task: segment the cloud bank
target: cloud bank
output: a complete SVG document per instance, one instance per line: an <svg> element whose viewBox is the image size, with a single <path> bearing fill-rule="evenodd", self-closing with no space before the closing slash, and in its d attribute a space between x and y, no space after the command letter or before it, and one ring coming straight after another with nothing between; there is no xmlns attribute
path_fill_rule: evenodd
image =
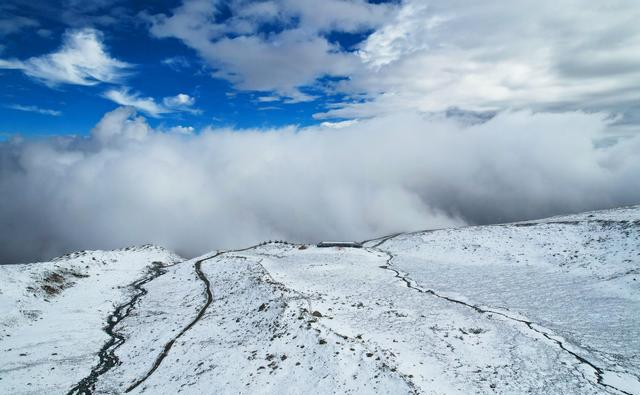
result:
<svg viewBox="0 0 640 395"><path fill-rule="evenodd" d="M14 138L0 146L0 263L32 261L79 249L114 248L148 242L163 245L189 257L218 248L243 246L266 239L283 239L308 242L323 239L360 239L399 231L509 221L640 202L640 156L640 137L613 139L605 116L596 114L508 112L499 114L486 122L469 124L458 120L415 113L403 113L336 125L265 130L206 129L194 134L189 127L156 131L131 108L122 107L105 115L88 137L63 137L39 140Z"/></svg>

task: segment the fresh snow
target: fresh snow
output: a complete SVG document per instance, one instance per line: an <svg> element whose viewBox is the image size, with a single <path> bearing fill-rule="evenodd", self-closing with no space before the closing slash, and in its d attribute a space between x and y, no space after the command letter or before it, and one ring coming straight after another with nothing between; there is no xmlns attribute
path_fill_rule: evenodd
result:
<svg viewBox="0 0 640 395"><path fill-rule="evenodd" d="M235 251L220 251L185 261L164 249L148 246L110 252L81 252L46 263L0 266L0 393L23 394L62 393L298 393L551 394L640 394L640 206L517 223L409 233L368 241L362 249L270 243Z"/></svg>
<svg viewBox="0 0 640 395"><path fill-rule="evenodd" d="M96 353L109 337L103 330L104 322L116 305L126 302L132 295L128 285L145 274L147 267L155 261L171 264L180 261L179 256L158 247L146 246L114 251L95 251L74 253L51 262L0 266L0 364L0 394L32 393L65 393L90 372L92 366L96 361Z"/></svg>

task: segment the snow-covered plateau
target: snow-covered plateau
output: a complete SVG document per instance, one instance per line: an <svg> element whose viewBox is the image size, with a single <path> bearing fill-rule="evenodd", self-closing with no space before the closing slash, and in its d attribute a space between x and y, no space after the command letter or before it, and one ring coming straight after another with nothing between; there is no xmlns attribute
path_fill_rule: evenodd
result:
<svg viewBox="0 0 640 395"><path fill-rule="evenodd" d="M63 256L50 262L0 266L0 394L146 393L150 394L253 393L302 394L368 393L471 394L640 394L640 206L517 223L406 233L365 242L363 248L328 247L273 242L234 251L218 251L187 261L164 249L150 245L114 251L86 251Z"/></svg>

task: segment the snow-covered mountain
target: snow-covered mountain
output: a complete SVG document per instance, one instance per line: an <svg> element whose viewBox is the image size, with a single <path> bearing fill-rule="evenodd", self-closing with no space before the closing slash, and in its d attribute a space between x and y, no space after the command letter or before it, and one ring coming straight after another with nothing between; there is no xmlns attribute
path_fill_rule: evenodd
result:
<svg viewBox="0 0 640 395"><path fill-rule="evenodd" d="M79 252L46 263L0 266L0 394L100 393L163 394L188 393L379 393L640 394L640 206L627 208L511 224L419 232L367 241L361 249L269 243L234 251L220 251L187 261L166 250L151 246L114 251Z"/></svg>

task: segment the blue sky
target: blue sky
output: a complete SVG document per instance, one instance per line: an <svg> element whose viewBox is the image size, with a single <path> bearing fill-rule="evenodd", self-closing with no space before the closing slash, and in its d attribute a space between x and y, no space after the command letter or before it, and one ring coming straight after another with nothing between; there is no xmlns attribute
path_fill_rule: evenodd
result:
<svg viewBox="0 0 640 395"><path fill-rule="evenodd" d="M125 76L117 80L98 80L90 86L30 76L24 70L7 68L0 70L0 130L5 136L18 133L29 136L57 134L87 134L105 113L119 106L104 95L106 91L125 89L128 94L161 102L162 98L183 94L194 100L189 109L173 110L157 115L140 110L149 116L151 125L167 127L186 124L197 129L210 125L244 128L252 127L267 128L288 124L307 125L317 123L312 114L325 111L328 104L345 99L344 93L328 92L325 86L348 76L316 74L308 85L300 85L298 90L314 96L313 100L288 100L269 89L236 88L230 79L213 76L217 68L208 63L192 48L179 39L154 37L150 32L149 15L169 15L180 5L180 1L148 2L109 2L99 1L94 4L69 1L47 2L28 2L11 1L0 8L1 22L15 27L5 27L1 43L0 59L23 61L60 52L66 44L66 37L91 28L107 57L128 63ZM351 52L372 32L371 26L366 26L347 32L329 30L317 33L340 51ZM266 35L282 31L296 22L288 19L275 23L260 23L252 35ZM212 15L216 23L224 24L236 12L223 2L217 2L217 11ZM237 37L237 33L230 32L221 35L225 37ZM114 21L104 16L114 16Z"/></svg>
<svg viewBox="0 0 640 395"><path fill-rule="evenodd" d="M560 6L550 1L521 0L508 5L493 1L397 1L329 0L319 3L312 0L191 0L160 1L78 0L37 1L9 0L0 6L0 134L13 135L86 134L104 114L120 105L132 105L155 126L165 128L184 124L199 130L205 127L267 128L285 125L305 125L363 118L404 111L431 113L519 110L605 112L618 119L620 125L637 124L640 98L638 6L633 0L620 0L609 6L576 0ZM526 16L521 10L532 9Z"/></svg>

